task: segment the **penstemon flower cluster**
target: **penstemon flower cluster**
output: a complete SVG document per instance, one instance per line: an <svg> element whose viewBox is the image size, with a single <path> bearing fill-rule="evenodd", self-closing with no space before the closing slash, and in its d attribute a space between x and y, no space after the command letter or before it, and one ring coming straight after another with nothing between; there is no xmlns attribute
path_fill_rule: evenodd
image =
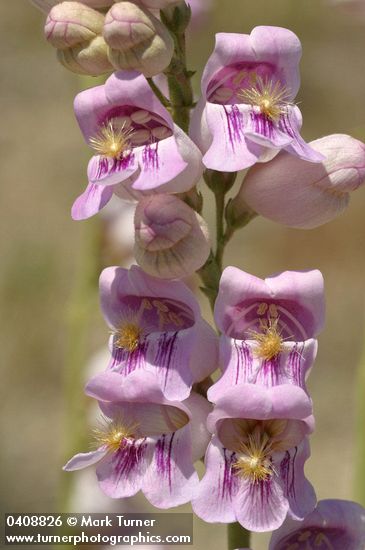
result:
<svg viewBox="0 0 365 550"><path fill-rule="evenodd" d="M310 436L314 429L313 404L305 384L317 354L317 338L325 322L324 282L319 270L285 271L262 280L233 266L222 269L223 250L231 236L258 214L291 227L312 228L330 221L348 205L350 193L365 182L365 145L351 136L336 134L306 143L301 136L302 115L295 101L300 85L299 68L302 47L296 34L284 28L260 26L248 34L219 33L203 73L200 97L195 103L191 86L192 72L186 68L185 35L191 13L187 3L171 0L57 2L53 0L32 0L47 13L46 38L56 48L59 60L69 69L80 74L108 75L104 83L77 94L74 105L76 118L90 152L86 188L72 206L72 219L84 220L98 213L112 198L136 201L134 255L138 265L106 267L100 275L100 306L110 333L110 357L105 369L86 383L86 394L98 402L101 420L94 430L94 450L74 455L63 469L70 471L95 465L100 489L111 498L126 498L141 491L154 506L164 509L191 502L195 514L207 522L238 523L249 532L274 531L270 550L322 548L361 549L365 543L365 511L353 502L317 501L313 487L303 473L310 451ZM214 195L217 207L217 241L212 250L208 226L202 215L202 196L195 186L203 178ZM214 311L216 331L202 317L198 301L184 280L197 271ZM248 170L235 197L225 201L239 171ZM205 456L205 473L200 481L194 463ZM242 546L250 544L248 534L242 530Z"/></svg>

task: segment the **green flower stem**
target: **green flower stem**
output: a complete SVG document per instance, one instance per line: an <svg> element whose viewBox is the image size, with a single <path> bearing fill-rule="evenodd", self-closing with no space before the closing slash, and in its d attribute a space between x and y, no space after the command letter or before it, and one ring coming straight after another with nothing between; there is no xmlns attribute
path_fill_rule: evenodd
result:
<svg viewBox="0 0 365 550"><path fill-rule="evenodd" d="M227 525L228 545L228 550L235 550L239 548L250 548L250 532L245 529L238 523L232 523Z"/></svg>
<svg viewBox="0 0 365 550"><path fill-rule="evenodd" d="M171 107L173 118L177 125L181 127L186 132L188 132L190 120L190 111L193 106L193 98L191 88L190 78L186 75L185 71L181 71L178 73L168 73L167 76L171 103Z"/></svg>
<svg viewBox="0 0 365 550"><path fill-rule="evenodd" d="M253 219L258 215L252 211L247 211L241 215L239 222L235 223L230 223L230 220L228 220L224 233L221 237L217 242L216 258L218 265L222 266L223 256L226 246L233 236L236 231L244 227Z"/></svg>
<svg viewBox="0 0 365 550"><path fill-rule="evenodd" d="M170 64L165 73L168 83L170 102L170 108L174 121L187 133L189 129L190 119L190 111L194 105L191 77L195 73L187 69L186 56L185 31L190 18L190 10L184 2L173 7L161 11L161 19L170 31L174 41L174 54Z"/></svg>
<svg viewBox="0 0 365 550"><path fill-rule="evenodd" d="M215 257L218 266L221 272L222 271L223 263L223 258L225 243L224 219L225 201L225 190L222 186L222 188L215 191L216 215L216 253Z"/></svg>

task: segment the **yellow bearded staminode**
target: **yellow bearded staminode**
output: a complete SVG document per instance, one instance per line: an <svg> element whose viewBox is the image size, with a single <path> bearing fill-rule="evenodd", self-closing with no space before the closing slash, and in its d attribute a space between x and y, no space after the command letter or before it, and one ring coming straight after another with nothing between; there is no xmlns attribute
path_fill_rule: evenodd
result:
<svg viewBox="0 0 365 550"><path fill-rule="evenodd" d="M130 140L135 130L126 127L124 122L120 127L112 120L103 125L95 137L90 138L89 142L92 148L100 155L116 159L120 159L127 150L128 152L131 148Z"/></svg>
<svg viewBox="0 0 365 550"><path fill-rule="evenodd" d="M120 327L115 331L115 346L120 349L123 349L129 352L134 352L138 348L143 332L143 330L136 322L128 321L120 325Z"/></svg>
<svg viewBox="0 0 365 550"><path fill-rule="evenodd" d="M273 451L268 434L264 432L257 426L252 433L248 434L246 443L242 443L238 453L239 457L233 466L236 474L253 483L257 483L268 480L275 472L272 466L270 455Z"/></svg>
<svg viewBox="0 0 365 550"><path fill-rule="evenodd" d="M158 321L158 330L163 331L165 325L174 324L178 330L184 326L184 320L176 313L169 308L167 302L155 299L151 300L144 297L137 312L130 310L124 313L124 318L117 329L111 333L114 335L114 346L119 349L132 353L137 350L144 338L148 333L145 327L142 323L142 316L146 310L155 310Z"/></svg>
<svg viewBox="0 0 365 550"><path fill-rule="evenodd" d="M261 114L262 114L274 122L278 122L281 116L286 113L287 108L291 103L289 100L289 90L278 81L274 81L270 79L262 79L261 77L257 77L256 83L250 88L243 89L237 94L240 99L254 107L259 107Z"/></svg>
<svg viewBox="0 0 365 550"><path fill-rule="evenodd" d="M149 299L144 298L141 303L138 311L128 310L124 312L122 321L117 329L113 331L114 339L114 346L119 349L122 349L130 353L132 353L137 350L144 336L146 336L146 332L142 325L142 318L144 311L153 309L153 306Z"/></svg>
<svg viewBox="0 0 365 550"><path fill-rule="evenodd" d="M252 330L248 331L249 337L256 341L258 345L254 352L257 357L267 360L270 360L277 356L283 349L283 344L284 340L282 337L282 333L278 325L279 318L269 318L268 321L260 321L260 325L261 330L260 332Z"/></svg>
<svg viewBox="0 0 365 550"><path fill-rule="evenodd" d="M102 446L106 446L109 452L115 452L119 450L127 440L134 439L136 431L138 427L138 423L129 423L129 424L121 419L110 421L103 417L99 427L93 430L94 437L97 447Z"/></svg>

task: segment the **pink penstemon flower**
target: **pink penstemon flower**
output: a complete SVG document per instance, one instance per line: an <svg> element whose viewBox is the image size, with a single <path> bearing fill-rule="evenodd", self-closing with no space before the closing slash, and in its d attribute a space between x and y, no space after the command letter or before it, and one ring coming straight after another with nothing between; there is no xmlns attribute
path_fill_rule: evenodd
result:
<svg viewBox="0 0 365 550"><path fill-rule="evenodd" d="M301 55L301 46L298 38L289 30L277 27L260 26L253 29L250 35L223 33L217 33L215 49L208 61L202 77L202 96L192 116L191 135L204 153L203 162L209 168L221 171L237 171L249 167L258 161L271 159L281 148L310 162L319 162L324 158L304 142L299 133L302 122L300 110L294 102L299 88L299 62Z"/></svg>
<svg viewBox="0 0 365 550"><path fill-rule="evenodd" d="M134 71L124 71L112 74L104 85L83 91L75 98L75 113L86 141L95 153L88 164L88 177L89 183L85 191L75 202L72 209L73 219L84 219L98 212L111 198L113 193L122 198L137 198L144 194L153 192L178 193L186 191L193 187L202 174L201 153L186 134L173 122L171 116L152 92L145 77Z"/></svg>
<svg viewBox="0 0 365 550"><path fill-rule="evenodd" d="M307 437L313 429L313 422L311 401L302 389L288 385L284 385L268 388L251 384L244 384L227 390L217 403L215 408L208 418L208 428L213 435L205 457L206 471L192 504L195 513L205 521L229 523L238 521L244 528L255 531L269 531L280 527L288 513L295 519L302 519L314 508L316 500L313 488L303 475L304 464L310 454Z"/></svg>
<svg viewBox="0 0 365 550"><path fill-rule="evenodd" d="M94 378L87 384L86 393L98 400L103 414L101 422L94 430L95 450L75 455L63 468L68 471L78 470L96 464L96 473L101 491L113 498L123 498L131 496L142 490L148 500L156 507L167 508L179 505L191 500L198 482L198 478L193 463L203 455L209 439L205 426L206 417L210 410L210 404L200 395L193 393L184 402L166 401L153 374L138 371L131 374L121 387L117 373L105 373Z"/></svg>
<svg viewBox="0 0 365 550"><path fill-rule="evenodd" d="M220 338L220 360L222 375L216 384L211 387L208 393L209 398L214 401L232 386L244 383L252 383L270 386L289 383L306 389L305 381L317 353L317 342L315 338L324 325L324 304L323 277L318 270L303 272L284 272L263 280L242 271L234 267L227 267L223 272L215 308L215 320L222 334Z"/></svg>
<svg viewBox="0 0 365 550"><path fill-rule="evenodd" d="M104 270L100 278L100 290L101 308L112 333L110 340L111 360L108 368L119 374L120 385L131 372L140 369L150 371L156 376L166 398L176 400L188 398L193 383L202 380L211 374L216 368L218 357L218 344L216 335L211 327L202 319L198 303L193 293L180 280L166 281L148 275L135 265L129 270L118 267L111 267Z"/></svg>
<svg viewBox="0 0 365 550"><path fill-rule="evenodd" d="M365 546L365 508L354 502L335 499L320 500L315 509L300 522L287 519L280 529L273 533L269 546L269 550L306 550L313 548L320 550L362 550Z"/></svg>

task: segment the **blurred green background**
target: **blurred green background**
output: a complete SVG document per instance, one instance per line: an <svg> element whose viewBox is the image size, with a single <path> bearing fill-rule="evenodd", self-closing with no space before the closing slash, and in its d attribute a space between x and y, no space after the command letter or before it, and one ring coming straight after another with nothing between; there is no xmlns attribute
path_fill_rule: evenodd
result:
<svg viewBox="0 0 365 550"><path fill-rule="evenodd" d="M59 471L66 458L65 435L65 416L70 405L64 391L64 376L70 326L70 305L80 267L80 258L93 230L98 231L100 220L74 223L70 217L70 205L85 186L85 170L89 155L74 118L72 107L73 97L82 85L80 79L57 64L54 50L46 44L42 31L44 16L25 0L4 1L0 3L1 77L1 172L0 231L1 237L0 338L1 360L1 450L0 477L1 511L65 511L59 509L59 482L65 474ZM326 278L327 324L320 338L319 354L309 382L315 408L317 429L312 438L312 457L307 464L306 473L316 488L318 498L355 498L356 481L354 476L356 403L359 393L356 373L364 345L365 279L365 190L355 193L347 211L332 223L311 231L291 230L259 218L229 244L225 261L261 277L285 269L319 268ZM329 133L344 132L365 140L364 90L365 86L365 22L347 15L318 0L216 0L209 20L193 33L189 41L190 67L197 70L196 90L201 71L214 43L214 33L219 31L248 33L256 24L286 26L296 32L303 43L302 86L298 98L304 119L303 135L308 141ZM225 547L223 526L206 525L197 520L193 548L219 550ZM107 331L98 309L95 279L90 279L96 290L89 310L94 312L87 335L88 353L92 354L106 341ZM81 381L75 375L74 392L80 395L80 412L84 406ZM254 549L266 549L267 536L254 537ZM210 196L207 200L207 217L212 221ZM203 298L203 306L209 318L208 307Z"/></svg>

